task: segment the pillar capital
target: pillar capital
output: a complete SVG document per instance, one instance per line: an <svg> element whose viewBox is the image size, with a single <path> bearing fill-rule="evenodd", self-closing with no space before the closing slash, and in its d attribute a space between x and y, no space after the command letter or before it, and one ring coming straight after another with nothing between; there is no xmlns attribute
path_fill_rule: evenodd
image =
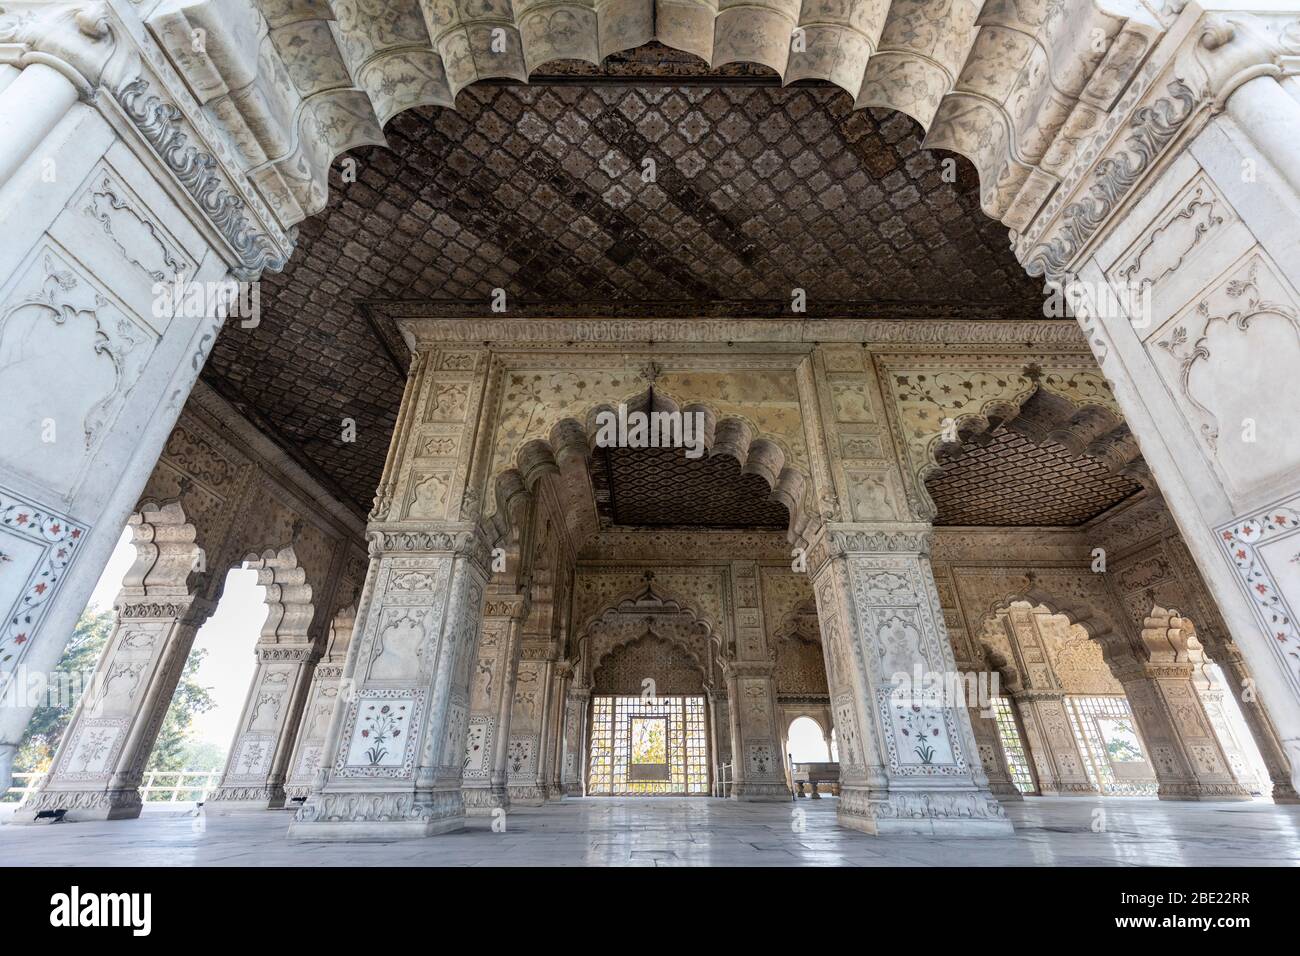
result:
<svg viewBox="0 0 1300 956"><path fill-rule="evenodd" d="M826 562L855 554L880 554L899 553L929 556L932 538L932 527L928 524L911 523L899 524L828 524L820 525L808 549L808 572L815 576Z"/></svg>
<svg viewBox="0 0 1300 956"><path fill-rule="evenodd" d="M491 546L488 539L477 527L449 527L435 530L368 530L366 535L371 558L390 555L429 553L450 553L470 559L479 567L485 577L490 575L491 557Z"/></svg>
<svg viewBox="0 0 1300 956"><path fill-rule="evenodd" d="M485 591L483 614L484 618L504 618L520 624L528 617L532 603L530 588L517 589L509 586L489 584Z"/></svg>
<svg viewBox="0 0 1300 956"><path fill-rule="evenodd" d="M1239 11L1214 11L1206 13L1188 39L1182 58L1185 70L1198 73L1205 92L1215 110L1220 110L1236 90L1253 79L1261 77L1279 78L1300 73L1300 34L1294 13L1277 15Z"/></svg>
<svg viewBox="0 0 1300 956"><path fill-rule="evenodd" d="M33 64L49 66L65 76L84 99L93 99L110 59L118 49L118 39L125 31L106 2L34 3L5 3L4 13L0 15L0 61L23 67Z"/></svg>

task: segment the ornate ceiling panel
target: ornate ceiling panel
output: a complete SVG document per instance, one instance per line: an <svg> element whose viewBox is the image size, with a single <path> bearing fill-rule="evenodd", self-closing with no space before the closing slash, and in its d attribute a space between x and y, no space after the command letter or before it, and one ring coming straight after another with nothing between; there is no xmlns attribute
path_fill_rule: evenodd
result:
<svg viewBox="0 0 1300 956"><path fill-rule="evenodd" d="M979 215L976 179L964 161L953 165L954 182L944 182L943 155L921 148L919 128L905 117L880 111L857 111L831 88L564 86L526 88L475 86L460 97L460 110L404 114L388 131L395 151L359 150L359 182L339 209L344 229L389 242L381 254L360 257L377 269L395 260L404 298L450 300L464 314L487 313L494 288L505 289L512 310L526 303L600 302L616 313L679 314L723 299L745 315L790 316L792 289L805 289L809 315L1042 318L1041 283L1027 277L1010 252L1004 229Z"/></svg>
<svg viewBox="0 0 1300 956"><path fill-rule="evenodd" d="M1140 491L1142 486L1128 477L1111 474L1099 460L1072 455L1063 445L1049 439L1038 445L1005 427L963 443L961 453L928 479L925 485L938 507L935 525L998 526L1075 526L1083 523Z"/></svg>
<svg viewBox="0 0 1300 956"><path fill-rule="evenodd" d="M789 516L785 507L769 498L771 488L761 476L741 473L739 463L727 456L688 459L682 449L659 449L597 448L593 456L592 476L602 528L631 526L768 529L784 531L789 525Z"/></svg>
<svg viewBox="0 0 1300 956"><path fill-rule="evenodd" d="M493 288L503 288L514 305L600 302L610 314L675 315L724 311L734 315L788 315L791 289L806 290L810 315L1041 318L1041 294L1008 251L1004 228L981 215L975 174L960 161L955 182L944 182L941 155L921 148L920 129L903 115L857 109L834 88L719 85L716 78L688 87L563 84L531 87L476 85L460 93L458 110L423 110L402 114L386 130L391 148L356 149L356 181L345 182L336 163L327 209L302 223L298 249L283 273L264 276L259 326L224 330L204 371L205 379L360 512L369 509L401 395L404 355L392 329L366 302L452 303L463 314L487 313ZM642 182L645 158L654 159L655 183ZM356 422L356 441L340 440L348 418Z"/></svg>

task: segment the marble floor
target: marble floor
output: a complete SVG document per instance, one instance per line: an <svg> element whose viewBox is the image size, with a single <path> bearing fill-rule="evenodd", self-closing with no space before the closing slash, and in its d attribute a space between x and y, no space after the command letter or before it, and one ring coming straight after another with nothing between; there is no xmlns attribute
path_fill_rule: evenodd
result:
<svg viewBox="0 0 1300 956"><path fill-rule="evenodd" d="M1185 804L1136 799L1032 798L1007 807L1017 835L1002 839L875 838L836 826L834 799L786 804L749 804L701 798L586 799L509 812L504 833L492 832L489 819L473 819L465 832L412 841L383 844L301 844L284 841L287 812L217 814L151 809L138 820L14 827L6 822L12 809L0 809L0 865L71 866L445 865L676 866L736 865L751 866L832 865L856 866L1141 865L1300 865L1300 807L1281 807L1268 803ZM1104 827L1094 833L1094 809L1104 808Z"/></svg>

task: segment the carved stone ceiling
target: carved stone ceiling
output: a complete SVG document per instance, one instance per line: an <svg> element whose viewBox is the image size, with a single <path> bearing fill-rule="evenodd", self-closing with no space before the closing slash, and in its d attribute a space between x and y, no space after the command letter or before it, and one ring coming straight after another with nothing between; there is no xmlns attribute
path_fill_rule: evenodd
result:
<svg viewBox="0 0 1300 956"><path fill-rule="evenodd" d="M1102 463L1090 458L1073 456L1063 445L1049 439L1039 446L1005 427L964 442L960 453L926 481L927 487L938 509L935 525L1002 526L1075 526L1083 523L1142 490L1139 484L1128 477L1112 475Z"/></svg>
<svg viewBox="0 0 1300 956"><path fill-rule="evenodd" d="M687 458L683 449L639 448L596 448L592 461L592 479L602 531L619 526L768 529L784 531L789 525L789 515L784 505L769 499L771 488L761 476L741 473L739 462L728 456Z"/></svg>
<svg viewBox="0 0 1300 956"><path fill-rule="evenodd" d="M493 288L505 288L512 311L546 314L576 302L610 315L789 315L791 289L806 289L810 321L824 315L1041 318L1041 286L1026 276L1009 251L1005 228L981 213L975 172L964 159L956 159L956 182L944 182L941 153L920 148L921 129L903 114L859 108L839 89L821 84L779 88L748 66L679 86L603 78L592 67L573 67L571 76L537 80L530 86L476 84L460 92L456 111L430 108L402 113L386 129L391 148L355 149L356 182L344 181L335 162L327 209L302 223L299 248L284 272L263 279L259 326L226 329L215 346L203 377L362 514L371 505L402 391L405 356L390 319L403 313L487 315ZM356 442L339 440L347 419L356 422ZM614 72L646 73L632 56ZM644 159L654 159L655 183L643 183Z"/></svg>

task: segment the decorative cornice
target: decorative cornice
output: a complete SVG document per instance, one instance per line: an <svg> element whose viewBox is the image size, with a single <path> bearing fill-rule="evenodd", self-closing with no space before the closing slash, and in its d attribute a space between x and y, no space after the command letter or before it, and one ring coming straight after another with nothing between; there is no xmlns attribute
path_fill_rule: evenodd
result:
<svg viewBox="0 0 1300 956"><path fill-rule="evenodd" d="M359 513L323 486L281 447L269 438L214 389L201 379L195 382L186 403L186 415L192 417L197 407L207 414L224 434L220 435L283 484L290 487L296 485L302 490L293 489L295 496L303 501L303 511L314 509L324 512L354 537L359 544L364 535L365 525Z"/></svg>
<svg viewBox="0 0 1300 956"><path fill-rule="evenodd" d="M300 663L320 659L320 650L312 646L278 645L259 645L255 649L257 659L262 662L293 662Z"/></svg>
<svg viewBox="0 0 1300 956"><path fill-rule="evenodd" d="M742 300L726 299L704 300L576 300L562 301L512 299L508 318L524 320L605 319L723 319L735 321L800 321L817 323L825 320L894 321L1022 322L1040 318L1034 314L1023 319L1007 315L1005 303L984 303L966 300L810 300L807 313L797 319L791 314L789 300ZM375 320L483 321L504 318L484 299L427 299L423 300L369 300L363 304Z"/></svg>
<svg viewBox="0 0 1300 956"><path fill-rule="evenodd" d="M1089 242L1159 155L1197 111L1198 99L1194 91L1180 79L1174 79L1167 86L1168 94L1137 110L1129 123L1130 131L1121 149L1097 163L1086 194L1065 207L1053 238L1035 246L1022 258L1026 269L1032 276L1044 276L1052 283L1062 283L1068 279L1070 267Z"/></svg>
<svg viewBox="0 0 1300 956"><path fill-rule="evenodd" d="M183 619L189 613L191 606L191 600L183 600L170 602L148 601L132 601L120 602L117 607L117 613L120 618L127 619L143 619L176 620Z"/></svg>
<svg viewBox="0 0 1300 956"><path fill-rule="evenodd" d="M903 553L929 555L932 531L926 530L856 530L850 531L832 530L827 534L832 547L836 553Z"/></svg>
<svg viewBox="0 0 1300 956"><path fill-rule="evenodd" d="M280 271L287 257L278 253L266 235L256 230L244 213L245 202L229 190L222 176L218 173L219 163L213 155L189 144L189 135L183 127L184 115L180 109L148 93L151 83L142 76L121 83L113 94L125 114L225 240L241 263L231 271L241 280L256 280L264 270Z"/></svg>
<svg viewBox="0 0 1300 956"><path fill-rule="evenodd" d="M1064 351L1088 353L1088 344L1074 321L1041 319L988 321L969 319L934 321L867 319L749 318L725 315L705 315L697 309L680 318L620 318L609 314L608 306L602 313L589 317L568 315L535 319L515 317L402 318L397 322L409 344L417 348L464 344L496 344L524 348L530 346L616 350L629 344L706 344L721 349L728 343L761 343L810 347L820 343L843 342L871 346L894 345L940 347L992 345L1013 348L1051 346Z"/></svg>

